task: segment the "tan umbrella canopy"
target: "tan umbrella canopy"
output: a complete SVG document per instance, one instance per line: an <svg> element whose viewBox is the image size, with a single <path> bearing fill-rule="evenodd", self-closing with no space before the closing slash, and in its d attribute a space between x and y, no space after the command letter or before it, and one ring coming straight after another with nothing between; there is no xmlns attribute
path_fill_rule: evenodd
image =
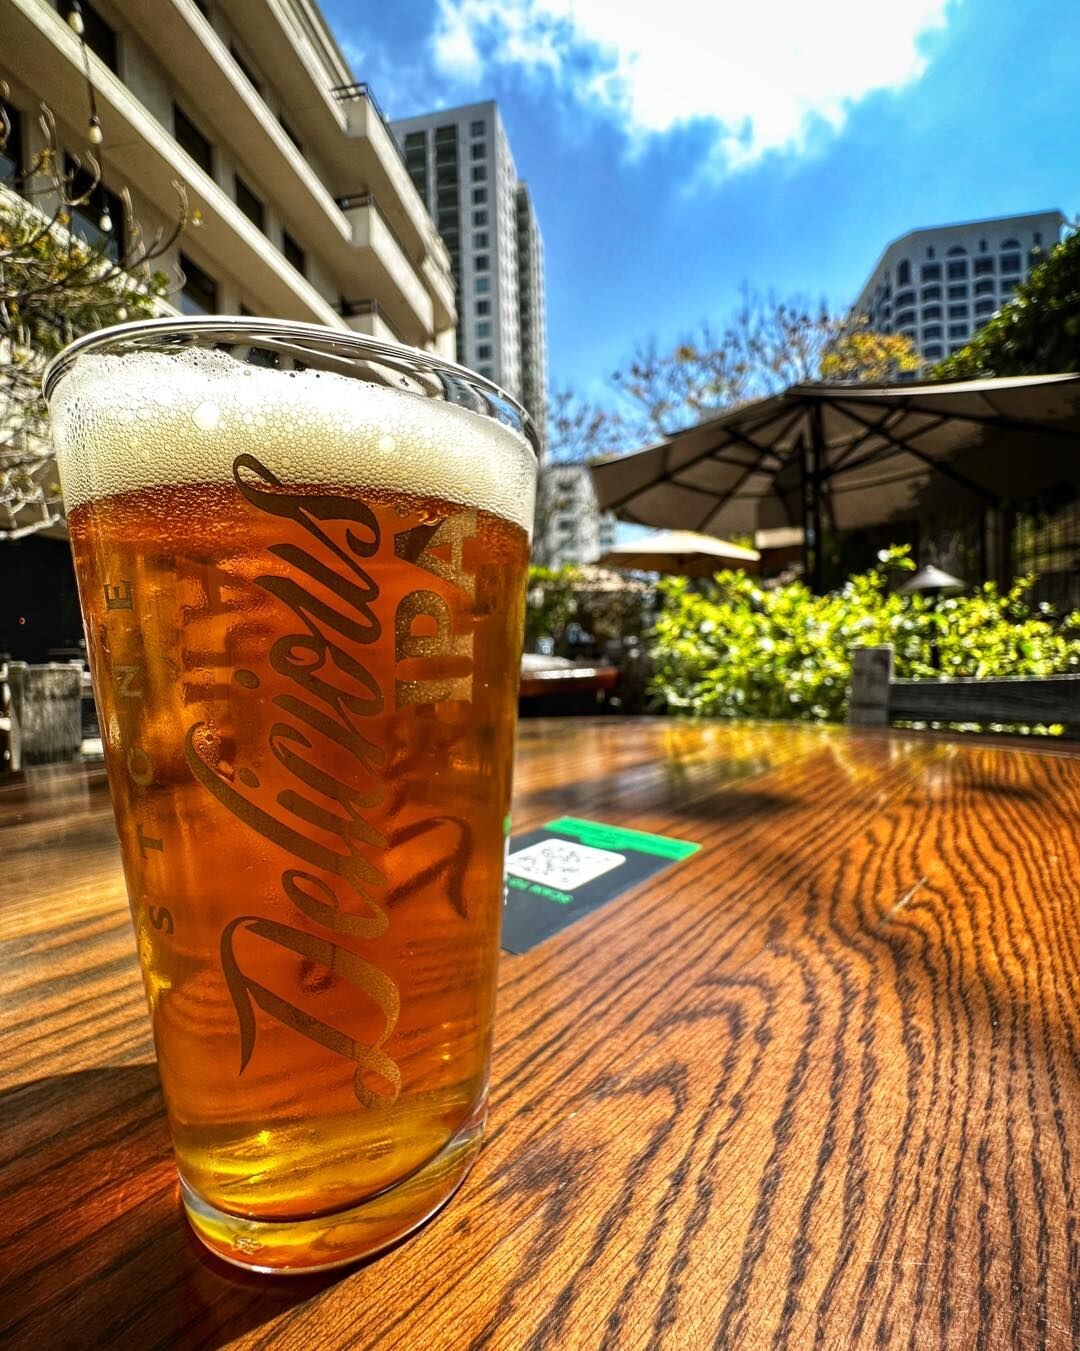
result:
<svg viewBox="0 0 1080 1351"><path fill-rule="evenodd" d="M695 577L710 576L723 568L739 568L755 572L760 556L757 551L701 534L688 531L658 531L642 538L614 546L598 560L598 567L662 573L680 576Z"/></svg>
<svg viewBox="0 0 1080 1351"><path fill-rule="evenodd" d="M600 507L630 522L722 535L795 525L803 527L807 543L819 538L823 527L843 530L914 518L934 507L996 508L1076 478L1080 467L1080 374L1063 374L937 384L884 386L800 385L747 404L674 435L662 443L591 468Z"/></svg>

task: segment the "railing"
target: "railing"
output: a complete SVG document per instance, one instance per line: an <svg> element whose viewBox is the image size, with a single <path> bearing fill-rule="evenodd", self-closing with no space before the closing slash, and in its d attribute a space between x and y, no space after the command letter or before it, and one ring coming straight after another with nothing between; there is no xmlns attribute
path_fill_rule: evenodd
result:
<svg viewBox="0 0 1080 1351"><path fill-rule="evenodd" d="M366 100L375 112L387 133L402 164L408 168L403 148L399 144L387 119L370 85L366 82L355 82L350 84L333 87L330 91L332 97L339 102Z"/></svg>
<svg viewBox="0 0 1080 1351"><path fill-rule="evenodd" d="M423 257L417 259L408 249L386 216L374 195L368 191L348 195L335 199L338 206L342 211L364 207L371 207L408 261L417 269L422 265Z"/></svg>
<svg viewBox="0 0 1080 1351"><path fill-rule="evenodd" d="M388 317L375 299L348 300L342 297L339 308L343 317L349 317L367 315L376 316L387 327L398 341L405 345L405 340L396 326Z"/></svg>

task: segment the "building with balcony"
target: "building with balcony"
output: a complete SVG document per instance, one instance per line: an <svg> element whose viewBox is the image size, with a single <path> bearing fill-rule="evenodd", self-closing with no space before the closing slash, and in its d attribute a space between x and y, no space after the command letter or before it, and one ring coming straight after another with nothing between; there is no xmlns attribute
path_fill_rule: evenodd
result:
<svg viewBox="0 0 1080 1351"><path fill-rule="evenodd" d="M92 235L107 213L116 232L123 229L122 212L101 210L127 189L135 218L148 235L176 217L175 180L184 183L193 218L164 264L176 283L173 305L187 313L261 314L331 325L454 355L456 310L450 257L408 172L393 136L368 86L357 82L314 0L169 0L142 3L96 0L0 0L0 79L6 83L13 132L6 150L8 169L30 164L44 140L37 115L43 101L55 116L60 153L81 158L94 149L101 163L101 187L73 227ZM87 68L104 141L89 147ZM83 42L67 21L76 7L82 18Z"/></svg>
<svg viewBox="0 0 1080 1351"><path fill-rule="evenodd" d="M510 146L495 102L489 101L393 121L413 183L426 202L450 253L458 294L457 360L495 381L525 404L543 435L546 427L547 376L546 323L542 240L526 187L518 181Z"/></svg>
<svg viewBox="0 0 1080 1351"><path fill-rule="evenodd" d="M855 301L854 312L865 317L875 332L906 334L925 361L934 362L960 349L1011 296L1039 256L1059 242L1065 221L1061 211L1053 210L911 231L887 246Z"/></svg>

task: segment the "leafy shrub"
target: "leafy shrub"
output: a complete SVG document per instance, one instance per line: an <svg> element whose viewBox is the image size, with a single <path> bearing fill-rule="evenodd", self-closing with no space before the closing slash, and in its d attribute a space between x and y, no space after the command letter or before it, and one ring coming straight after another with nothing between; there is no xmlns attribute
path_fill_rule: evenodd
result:
<svg viewBox="0 0 1080 1351"><path fill-rule="evenodd" d="M552 638L556 655L575 655L567 633L571 626L577 624L591 640L588 645L598 653L642 636L648 627L647 615L654 596L653 588L615 573L586 566L565 565L557 570L533 565L529 570L525 624L525 650L534 651L540 638Z"/></svg>
<svg viewBox="0 0 1080 1351"><path fill-rule="evenodd" d="M892 643L898 678L1045 675L1080 670L1080 611L1059 624L1044 608L1034 609L1026 599L1033 578L1020 579L1005 593L989 582L964 595L933 601L921 595L899 595L892 586L897 571L914 568L905 548L882 553L879 567L849 578L841 590L817 597L801 582L766 590L743 572L721 572L710 590L696 591L682 578L661 582L662 608L652 634L653 692L673 710L703 716L838 721L845 717L853 647ZM934 665L935 643L941 668Z"/></svg>

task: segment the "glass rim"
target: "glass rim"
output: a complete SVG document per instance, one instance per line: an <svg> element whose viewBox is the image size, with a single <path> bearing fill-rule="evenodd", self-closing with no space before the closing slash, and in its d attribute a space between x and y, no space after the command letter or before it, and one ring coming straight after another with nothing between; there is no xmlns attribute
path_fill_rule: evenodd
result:
<svg viewBox="0 0 1080 1351"><path fill-rule="evenodd" d="M42 393L46 403L78 357L90 352L129 344L130 349L162 350L154 344L160 339L200 338L242 345L246 337L257 347L260 339L292 343L301 348L343 358L364 359L407 375L449 376L461 389L424 387L424 395L459 405L521 433L538 460L542 444L534 419L521 402L491 379L436 353L326 325L247 315L243 316L167 316L112 325L78 337L48 362L42 375Z"/></svg>

